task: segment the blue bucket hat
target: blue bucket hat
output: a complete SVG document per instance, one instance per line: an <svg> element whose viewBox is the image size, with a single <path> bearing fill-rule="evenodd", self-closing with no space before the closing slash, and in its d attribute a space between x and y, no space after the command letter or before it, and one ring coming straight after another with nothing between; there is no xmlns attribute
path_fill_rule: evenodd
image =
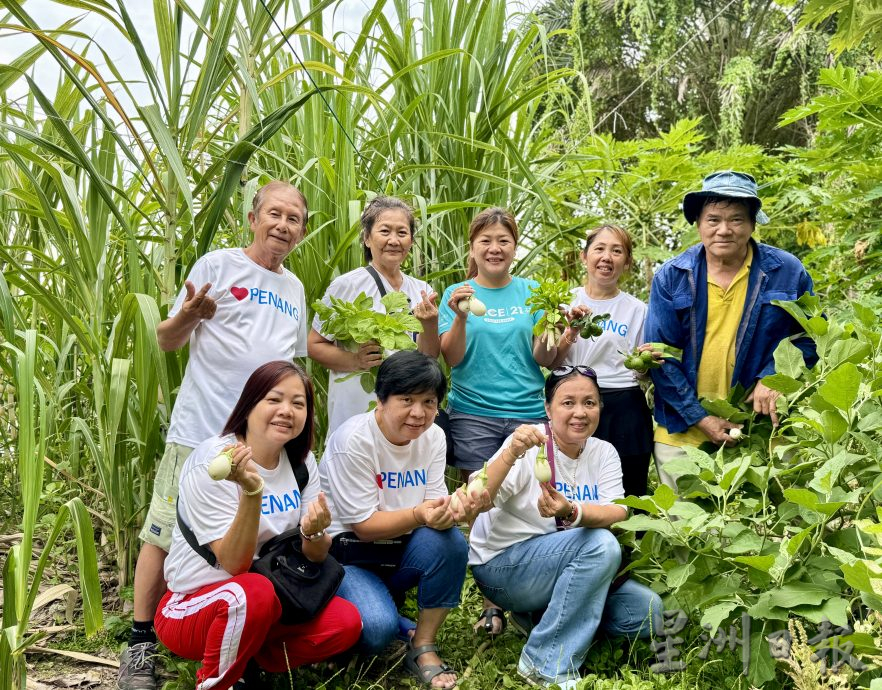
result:
<svg viewBox="0 0 882 690"><path fill-rule="evenodd" d="M748 174L731 170L712 173L704 178L701 190L687 193L682 201L682 207L685 218L691 224L695 223L699 215L703 197L718 196L741 200L749 200L755 202L757 211L755 220L759 224L766 224L770 221L768 217L761 209L763 203L757 195L757 184L755 178Z"/></svg>

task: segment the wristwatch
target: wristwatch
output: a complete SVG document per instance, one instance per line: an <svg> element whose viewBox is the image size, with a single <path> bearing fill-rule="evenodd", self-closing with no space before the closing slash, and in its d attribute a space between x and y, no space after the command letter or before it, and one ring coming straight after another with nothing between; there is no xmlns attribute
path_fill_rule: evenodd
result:
<svg viewBox="0 0 882 690"><path fill-rule="evenodd" d="M323 529L311 535L308 535L301 532L301 537L307 541L312 542L322 538L326 532Z"/></svg>

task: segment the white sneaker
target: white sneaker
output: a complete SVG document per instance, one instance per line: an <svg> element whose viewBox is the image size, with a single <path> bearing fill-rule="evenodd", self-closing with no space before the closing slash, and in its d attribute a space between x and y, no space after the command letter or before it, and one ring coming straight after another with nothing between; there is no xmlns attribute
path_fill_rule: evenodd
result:
<svg viewBox="0 0 882 690"><path fill-rule="evenodd" d="M560 681L550 681L541 676L534 670L529 668L524 663L522 658L518 663L517 672L518 676L528 684L535 687L546 688L550 688L556 686L563 690L576 690L582 681L581 677L570 678Z"/></svg>

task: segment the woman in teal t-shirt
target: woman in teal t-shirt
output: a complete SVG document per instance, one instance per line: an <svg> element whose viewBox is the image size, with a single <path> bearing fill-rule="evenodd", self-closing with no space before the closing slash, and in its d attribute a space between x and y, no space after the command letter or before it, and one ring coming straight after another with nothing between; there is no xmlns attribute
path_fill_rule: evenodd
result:
<svg viewBox="0 0 882 690"><path fill-rule="evenodd" d="M551 366L557 353L556 348L547 350L545 340L533 336L532 329L541 314L530 314L526 301L537 282L511 276L510 270L516 251L518 236L517 222L508 210L492 207L479 213L470 224L468 280L447 288L441 301L439 320L442 353L451 370L451 388L448 399L451 432L454 443L455 464L465 478L493 455L519 424L539 422L545 418L543 391L544 379L540 366ZM459 309L459 302L473 295L486 305L486 313L480 316Z"/></svg>

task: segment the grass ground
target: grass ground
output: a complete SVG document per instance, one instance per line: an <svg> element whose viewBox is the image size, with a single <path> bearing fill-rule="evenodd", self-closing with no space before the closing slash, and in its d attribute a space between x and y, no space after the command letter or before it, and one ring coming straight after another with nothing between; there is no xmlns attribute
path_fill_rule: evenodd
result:
<svg viewBox="0 0 882 690"><path fill-rule="evenodd" d="M648 642L628 643L622 640L598 639L590 650L583 669L584 690L693 690L697 688L748 688L735 665L740 663L735 654L710 656L706 662L694 658L703 644L694 640L682 646L684 656L689 662L686 672L667 675L653 673L649 668L656 660ZM452 611L439 636L439 646L443 656L460 675L459 687L465 690L517 689L529 687L516 675L516 665L524 640L510 625L501 636L491 641L472 632L472 625L480 612L482 600L472 580L468 577L461 607ZM401 653L369 659L358 657L336 667L324 664L314 668L298 669L289 676L275 676L270 687L275 690L368 690L416 688L420 685L404 670ZM29 674L34 690L59 686L109 690L115 687L116 669L53 654L29 656L32 666ZM125 643L129 620L109 614L107 632L90 640L79 634L52 640L49 646L114 660ZM197 664L164 654L160 667L164 690L192 690Z"/></svg>

